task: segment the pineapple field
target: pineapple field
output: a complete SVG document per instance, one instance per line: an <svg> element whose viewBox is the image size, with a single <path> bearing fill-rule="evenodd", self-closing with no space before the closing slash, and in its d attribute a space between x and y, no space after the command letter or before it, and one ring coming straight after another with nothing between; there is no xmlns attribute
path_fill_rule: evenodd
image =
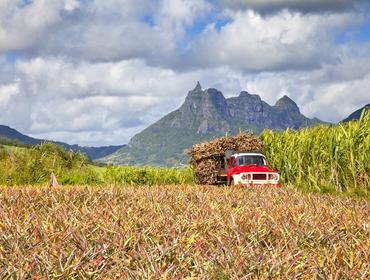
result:
<svg viewBox="0 0 370 280"><path fill-rule="evenodd" d="M0 279L7 279L370 279L370 205L366 200L310 193L305 195L295 190L266 188L234 189L222 187L184 185L164 186L89 187L83 186L49 188L41 187L5 187L0 190Z"/></svg>

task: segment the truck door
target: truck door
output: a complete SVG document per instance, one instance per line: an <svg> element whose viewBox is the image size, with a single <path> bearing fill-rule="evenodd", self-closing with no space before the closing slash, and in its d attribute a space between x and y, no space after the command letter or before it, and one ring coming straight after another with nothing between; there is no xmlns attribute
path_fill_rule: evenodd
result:
<svg viewBox="0 0 370 280"><path fill-rule="evenodd" d="M236 163L236 159L234 157L230 157L228 162L227 169L227 176L228 184L232 183L231 182L232 174L233 176L234 167Z"/></svg>

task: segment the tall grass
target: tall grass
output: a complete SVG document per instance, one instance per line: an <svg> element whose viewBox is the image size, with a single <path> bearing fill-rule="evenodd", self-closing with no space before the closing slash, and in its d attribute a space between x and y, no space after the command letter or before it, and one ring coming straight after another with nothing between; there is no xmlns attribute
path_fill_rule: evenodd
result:
<svg viewBox="0 0 370 280"><path fill-rule="evenodd" d="M103 180L105 183L117 185L158 185L181 184L194 184L194 176L193 172L191 168L185 168L181 169L173 168L165 168L143 167L117 166L115 167L107 167L103 175Z"/></svg>
<svg viewBox="0 0 370 280"><path fill-rule="evenodd" d="M264 151L272 166L276 168L281 172L282 178L285 183L294 184L295 186L325 192L337 191L338 192L353 192L361 194L369 193L370 189L370 114L364 114L359 121L346 123L335 126L321 126L303 129L297 132L290 130L284 132L264 131L261 136L264 146Z"/></svg>
<svg viewBox="0 0 370 280"><path fill-rule="evenodd" d="M38 184L43 184L48 181L53 171L62 182L77 172L79 173L79 177L84 177L89 171L88 169L89 159L80 153L67 152L62 148L54 144L48 143L36 146L28 147L0 146L0 184L5 185ZM89 178L92 174L88 174Z"/></svg>
<svg viewBox="0 0 370 280"><path fill-rule="evenodd" d="M0 185L44 185L49 181L51 172L56 174L59 183L66 185L146 185L183 184L193 184L194 180L193 171L189 168L180 169L172 168L140 167L120 166L97 167L92 165L88 158L79 153L67 152L62 148L50 143L46 143L42 145L31 147L0 146Z"/></svg>

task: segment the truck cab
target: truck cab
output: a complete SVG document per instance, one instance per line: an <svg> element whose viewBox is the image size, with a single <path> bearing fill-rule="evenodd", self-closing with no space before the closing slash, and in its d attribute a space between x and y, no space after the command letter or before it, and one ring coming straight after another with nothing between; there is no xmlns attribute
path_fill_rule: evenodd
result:
<svg viewBox="0 0 370 280"><path fill-rule="evenodd" d="M279 182L280 178L279 174L276 170L272 170L268 165L268 163L265 157L262 153L235 153L225 157L225 165L226 169L227 181L228 185L241 185L245 186L266 185L280 186Z"/></svg>

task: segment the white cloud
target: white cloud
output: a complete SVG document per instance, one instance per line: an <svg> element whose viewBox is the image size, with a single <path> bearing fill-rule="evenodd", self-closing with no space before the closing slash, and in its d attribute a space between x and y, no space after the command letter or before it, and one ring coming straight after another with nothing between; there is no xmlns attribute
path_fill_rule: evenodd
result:
<svg viewBox="0 0 370 280"><path fill-rule="evenodd" d="M186 34L186 27L191 25L198 20L204 19L208 13L212 10L212 5L205 0L161 0L158 12L154 13L154 18L156 23L156 27L163 33L167 35L168 40L173 42L173 48L176 49L176 44L182 40Z"/></svg>
<svg viewBox="0 0 370 280"><path fill-rule="evenodd" d="M138 57L156 58L172 51L176 45L171 36L157 26L150 26L141 18L155 11L153 1L147 0L138 2L133 0L101 0L81 2L76 0L34 0L28 5L22 6L15 1L7 0L0 7L0 53L15 51L22 52L27 55L39 56L50 55L62 55L75 58L96 61L116 61Z"/></svg>
<svg viewBox="0 0 370 280"><path fill-rule="evenodd" d="M52 58L48 59L40 58L30 60L17 62L16 67L19 72L23 76L29 90L29 94L37 95L40 94L53 96L56 95L68 99L73 98L77 99L86 97L111 95L112 96L121 96L123 93L127 96L139 96L155 97L166 96L169 90L173 91L175 89L170 84L166 84L166 80L178 77L173 70L148 66L143 60L126 60L118 62L96 63L83 62L77 64L61 58ZM179 77L186 76L185 73Z"/></svg>
<svg viewBox="0 0 370 280"><path fill-rule="evenodd" d="M65 2L64 9L67 11L72 11L80 7L80 2L77 0L66 0Z"/></svg>
<svg viewBox="0 0 370 280"><path fill-rule="evenodd" d="M20 92L19 87L17 83L13 83L15 84L0 85L0 108L5 109L13 97L19 94Z"/></svg>
<svg viewBox="0 0 370 280"><path fill-rule="evenodd" d="M207 12L211 9L211 5L207 2L203 0L162 0L162 9L160 14L163 16L166 16L177 22L181 22L188 25L192 23L196 19Z"/></svg>
<svg viewBox="0 0 370 280"><path fill-rule="evenodd" d="M323 16L315 15L303 15L286 11L269 17L264 17L252 11L234 13L231 21L219 30L213 24L209 26L193 45L192 50L193 61L207 66L228 65L251 71L274 71L294 69L308 69L320 67L322 63L337 59L332 54L332 29L339 29L360 19L353 14L336 14Z"/></svg>
<svg viewBox="0 0 370 280"><path fill-rule="evenodd" d="M311 86L310 90L313 94L310 101L304 102L303 107L304 111L307 111L310 115L314 115L333 122L337 122L343 119L356 110L370 103L370 95L369 91L370 87L370 72L362 78L348 81L338 81L315 86Z"/></svg>
<svg viewBox="0 0 370 280"><path fill-rule="evenodd" d="M61 22L62 18L60 16L59 12L63 9L65 1L35 0L28 5L21 7L17 1L11 0L3 0L0 5L0 52L12 51L16 51L32 47L44 39L44 35L52 28Z"/></svg>

